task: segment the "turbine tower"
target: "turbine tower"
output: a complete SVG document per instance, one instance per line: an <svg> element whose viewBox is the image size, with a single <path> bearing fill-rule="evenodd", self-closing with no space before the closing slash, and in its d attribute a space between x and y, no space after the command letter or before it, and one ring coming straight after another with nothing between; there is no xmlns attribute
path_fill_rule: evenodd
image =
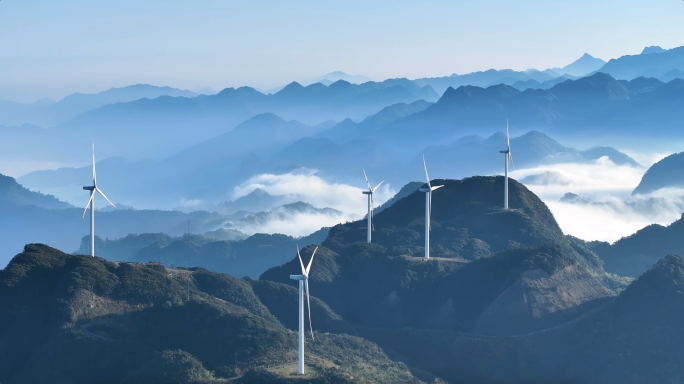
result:
<svg viewBox="0 0 684 384"><path fill-rule="evenodd" d="M373 195L374 193L384 181L384 180L379 183L375 188L371 188L371 184L369 182L364 168L364 176L368 187L368 191L364 191L361 193L368 195L368 217L367 242L371 244L371 233L373 229L373 222L372 224L373 216Z"/></svg>
<svg viewBox="0 0 684 384"><path fill-rule="evenodd" d="M443 185L433 186L431 185L426 167L424 155L423 156L423 160L426 177L427 184L428 188L420 188L418 191L426 193L426 208L425 213L426 217L425 228L425 260L429 260L429 236L431 229L431 202L432 192L437 189L443 187Z"/></svg>
<svg viewBox="0 0 684 384"><path fill-rule="evenodd" d="M510 140L508 124L508 118L507 120L506 131L507 139L507 149L499 152L505 154L505 188L504 205L504 209L509 209L508 192L508 173L509 161L513 162L512 161L512 156L510 148Z"/></svg>
<svg viewBox="0 0 684 384"><path fill-rule="evenodd" d="M90 198L88 202L84 211L83 216L84 218L89 206L91 211L91 229L90 233L91 245L91 256L95 256L95 224L94 201L94 197L96 191L102 195L112 206L116 208L115 206L104 194L97 186L96 177L95 161L94 152L94 143L93 146L93 153L92 157L93 161L93 186L84 186L83 189L90 191Z"/></svg>
<svg viewBox="0 0 684 384"><path fill-rule="evenodd" d="M308 281L308 276L315 253L318 247L316 247L306 268L305 268L297 246L297 251L302 273L302 275L290 275L291 279L299 281L299 327L298 356L298 372L301 376L305 373L304 366L304 341L305 337L304 314L304 299L303 292L306 288L306 294L307 306L309 315L311 335L313 340L314 336L311 324L311 318L310 305Z"/></svg>

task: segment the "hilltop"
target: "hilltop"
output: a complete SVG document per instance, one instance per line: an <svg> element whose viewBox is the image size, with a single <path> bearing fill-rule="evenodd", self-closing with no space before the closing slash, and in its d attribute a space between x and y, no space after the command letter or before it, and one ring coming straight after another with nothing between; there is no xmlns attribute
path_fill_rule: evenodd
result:
<svg viewBox="0 0 684 384"><path fill-rule="evenodd" d="M502 210L504 183L504 177L484 177L478 176L456 180L433 180L431 185L445 185L433 194L433 203L431 245L435 247L434 256L471 260L482 257L516 246L538 246L546 243L563 241L563 233L545 204L524 186L509 178L509 198L511 210ZM425 194L414 190L411 194L399 200L374 216L375 235L373 243L388 247L404 247L412 254L423 254L424 235ZM333 227L323 245L335 251L339 251L348 245L365 239L366 224L364 220Z"/></svg>
<svg viewBox="0 0 684 384"><path fill-rule="evenodd" d="M164 382L170 373L178 383L220 383L231 377L245 375L238 383L262 382L256 378L270 377L269 382L288 383L287 375L296 356L296 333L290 329L296 316L296 305L291 308L285 304L295 303L296 289L276 283L265 283L213 273L203 269L167 269L159 264L113 263L89 256L69 255L43 245L30 244L0 274L0 313L5 320L0 336L2 348L13 352L2 361L0 380L11 383L61 382L81 383L104 382L111 383ZM308 340L308 364L313 382L349 382L349 377L381 383L420 383L403 364L393 362L375 344L351 335L355 331L315 296L312 301L312 314L317 333L316 341ZM26 308L20 314L12 308Z"/></svg>
<svg viewBox="0 0 684 384"><path fill-rule="evenodd" d="M521 184L510 180L510 210L506 211L500 208L503 177L475 177L462 180L433 180L431 185L445 185L433 194L433 216L431 238L431 261L423 260L424 194L419 192L409 194L375 215L374 244L365 243L365 220L334 226L316 254L317 269L311 275L312 281L320 283L317 295L350 322L368 327L410 327L448 329L494 335L522 333L551 326L573 318L615 294L619 284L607 277L597 256L580 240L564 236L547 207ZM259 278L293 285L286 277L298 269L298 260L265 271ZM544 287L566 287L552 293ZM572 299L560 293L566 288ZM302 254L313 251L310 245Z"/></svg>

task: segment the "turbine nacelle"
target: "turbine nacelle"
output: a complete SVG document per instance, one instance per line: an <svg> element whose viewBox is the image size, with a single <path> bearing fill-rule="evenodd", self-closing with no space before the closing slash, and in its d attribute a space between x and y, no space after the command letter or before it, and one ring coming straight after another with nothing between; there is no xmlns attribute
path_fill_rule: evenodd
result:
<svg viewBox="0 0 684 384"><path fill-rule="evenodd" d="M513 164L513 160L511 150L510 141L510 137L508 124L508 120L507 118L506 125L507 149L498 152L505 155L505 169L504 178L505 176L504 185L504 209L509 209L508 198L508 177L509 161L512 166Z"/></svg>
<svg viewBox="0 0 684 384"><path fill-rule="evenodd" d="M106 196L97 186L96 177L96 172L94 152L94 143L93 146L93 152L92 156L93 164L93 186L84 186L83 189L91 191L90 199L88 200L83 215L84 218L89 206L91 210L95 208L90 204L94 201L95 191L96 191L104 198L115 208L116 207Z"/></svg>
<svg viewBox="0 0 684 384"><path fill-rule="evenodd" d="M89 207L91 210L91 226L90 230L91 250L91 256L95 256L95 233L94 226L95 222L94 207L94 199L97 191L111 206L116 207L97 186L96 177L96 172L94 150L94 143L93 148L92 159L93 163L92 168L93 183L92 186L84 186L83 189L84 190L90 191L90 196L83 213L83 219Z"/></svg>
<svg viewBox="0 0 684 384"><path fill-rule="evenodd" d="M374 192L384 183L384 180L379 183L375 188L372 188L364 169L363 170L364 176L367 184L368 190L366 191L362 191L362 194L368 195L368 229L367 240L370 244L371 238L371 231L374 230L373 221L373 209L374 211L373 196Z"/></svg>
<svg viewBox="0 0 684 384"><path fill-rule="evenodd" d="M307 278L306 276L302 275L290 275L290 279L295 280L306 280Z"/></svg>

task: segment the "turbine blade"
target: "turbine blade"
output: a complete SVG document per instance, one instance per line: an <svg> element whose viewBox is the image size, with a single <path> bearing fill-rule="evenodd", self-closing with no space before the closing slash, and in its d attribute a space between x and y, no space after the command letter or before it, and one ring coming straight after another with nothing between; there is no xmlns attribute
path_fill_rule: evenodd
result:
<svg viewBox="0 0 684 384"><path fill-rule="evenodd" d="M384 180L380 182L376 187L372 189L372 192L375 192L379 187L381 185L384 183Z"/></svg>
<svg viewBox="0 0 684 384"><path fill-rule="evenodd" d="M507 123L506 127L507 131L507 148L510 153L510 137L509 133L508 118L507 119Z"/></svg>
<svg viewBox="0 0 684 384"><path fill-rule="evenodd" d="M313 333L311 317L310 304L310 297L308 283L308 279L309 278L305 279L305 283L307 298L307 305L309 316L310 325L310 329L312 337L312 341L314 339L314 335Z"/></svg>
<svg viewBox="0 0 684 384"><path fill-rule="evenodd" d="M370 184L366 174L365 171L365 169L363 169L364 176L367 183L367 184L369 191L373 192L373 191Z"/></svg>
<svg viewBox="0 0 684 384"><path fill-rule="evenodd" d="M301 268L302 272L302 274L306 276L305 268L304 267L300 253L297 244L297 252L300 263Z"/></svg>
<svg viewBox="0 0 684 384"><path fill-rule="evenodd" d="M93 145L92 152L93 170L93 185L96 186L96 171L95 164L94 147L94 142Z"/></svg>
<svg viewBox="0 0 684 384"><path fill-rule="evenodd" d="M306 274L308 280L308 276L311 266L315 253L318 247L316 247L313 252L310 260L306 268Z"/></svg>
<svg viewBox="0 0 684 384"><path fill-rule="evenodd" d="M425 160L424 154L423 156L423 160L424 166L426 177L427 183L429 188L431 188L431 186L427 170Z"/></svg>
<svg viewBox="0 0 684 384"><path fill-rule="evenodd" d="M94 191L91 191L91 195L89 199L87 204L86 205L82 218L84 218L90 204L94 197Z"/></svg>
<svg viewBox="0 0 684 384"><path fill-rule="evenodd" d="M104 194L100 189L96 187L95 190L97 190L102 196L103 197L114 207L116 208L116 207Z"/></svg>

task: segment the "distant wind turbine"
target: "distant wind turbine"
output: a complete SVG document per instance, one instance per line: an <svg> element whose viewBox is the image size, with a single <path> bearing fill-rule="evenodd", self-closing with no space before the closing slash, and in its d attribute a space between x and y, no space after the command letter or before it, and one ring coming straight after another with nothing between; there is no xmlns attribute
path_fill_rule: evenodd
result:
<svg viewBox="0 0 684 384"><path fill-rule="evenodd" d="M512 157L510 145L510 140L508 122L507 118L506 132L507 138L507 149L499 152L505 154L505 188L504 205L504 209L509 209L508 190L508 173L509 161L513 162L512 161Z"/></svg>
<svg viewBox="0 0 684 384"><path fill-rule="evenodd" d="M91 242L91 256L95 256L95 224L94 201L94 197L96 191L102 195L112 206L116 208L115 206L104 194L97 186L96 175L95 163L94 150L94 143L93 146L93 153L92 157L93 161L93 186L84 186L83 189L90 191L90 198L88 202L84 211L83 216L84 218L89 206L91 211L91 230L90 234Z"/></svg>
<svg viewBox="0 0 684 384"><path fill-rule="evenodd" d="M373 195L374 193L384 181L384 180L379 183L375 188L371 188L371 184L370 184L364 169L364 176L368 187L368 191L364 191L361 193L368 195L368 217L367 242L371 244L371 233L373 229Z"/></svg>
<svg viewBox="0 0 684 384"><path fill-rule="evenodd" d="M426 208L425 213L426 217L425 228L425 260L429 260L429 236L431 229L431 202L432 192L437 189L443 187L443 185L431 186L430 180L428 174L425 161L424 154L423 156L423 160L426 177L428 188L420 188L419 191L426 193Z"/></svg>
<svg viewBox="0 0 684 384"><path fill-rule="evenodd" d="M291 279L299 281L299 338L298 347L298 372L301 376L305 373L304 366L304 341L305 337L304 314L304 300L303 291L306 289L307 306L309 315L311 335L313 341L314 337L311 323L310 300L309 296L308 277L312 262L316 251L318 247L315 248L313 252L310 261L305 269L298 247L297 246L297 252L302 272L302 275L290 275Z"/></svg>

